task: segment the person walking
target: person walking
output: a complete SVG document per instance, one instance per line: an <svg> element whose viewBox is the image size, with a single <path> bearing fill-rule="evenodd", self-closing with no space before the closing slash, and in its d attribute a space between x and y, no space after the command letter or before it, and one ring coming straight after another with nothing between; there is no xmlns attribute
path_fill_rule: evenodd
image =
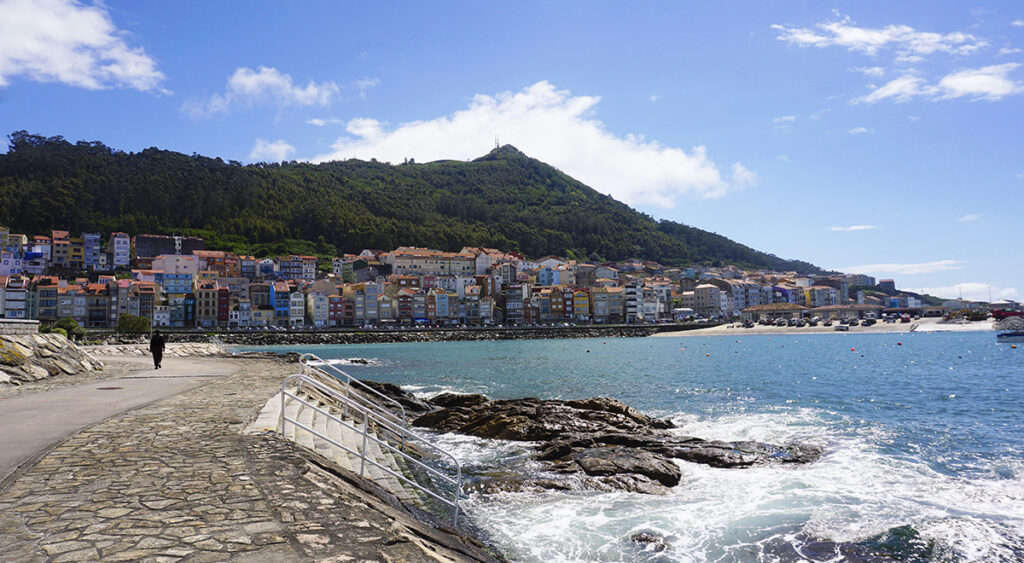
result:
<svg viewBox="0 0 1024 563"><path fill-rule="evenodd" d="M161 367L162 357L165 346L165 341L163 336L159 330L155 330L152 336L150 344L150 348L153 358L155 369L160 369Z"/></svg>

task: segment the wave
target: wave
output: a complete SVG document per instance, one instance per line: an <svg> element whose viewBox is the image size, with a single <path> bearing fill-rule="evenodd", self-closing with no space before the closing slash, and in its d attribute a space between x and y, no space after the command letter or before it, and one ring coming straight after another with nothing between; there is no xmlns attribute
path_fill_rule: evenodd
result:
<svg viewBox="0 0 1024 563"><path fill-rule="evenodd" d="M669 495L660 497L636 494L580 492L508 493L476 496L469 513L515 559L527 561L747 561L930 559L980 561L1014 561L1024 557L1024 461L1003 461L998 468L970 478L941 471L920 457L892 454L886 447L892 436L877 425L850 430L812 409L780 408L766 413L732 414L708 420L684 414L674 417L679 433L721 440L754 440L780 443L816 441L827 444L828 454L817 463L798 467L767 466L744 469L721 469L680 461L684 479ZM525 454L498 441L458 440L459 451L480 468L501 467L505 457ZM638 531L659 538L655 549L630 540Z"/></svg>

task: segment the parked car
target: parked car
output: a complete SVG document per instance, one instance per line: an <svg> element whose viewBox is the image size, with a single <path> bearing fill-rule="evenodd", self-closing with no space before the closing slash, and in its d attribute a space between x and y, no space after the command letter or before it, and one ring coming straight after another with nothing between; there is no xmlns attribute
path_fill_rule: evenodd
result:
<svg viewBox="0 0 1024 563"><path fill-rule="evenodd" d="M849 331L849 326L840 324L841 325L836 325L834 328L835 331Z"/></svg>

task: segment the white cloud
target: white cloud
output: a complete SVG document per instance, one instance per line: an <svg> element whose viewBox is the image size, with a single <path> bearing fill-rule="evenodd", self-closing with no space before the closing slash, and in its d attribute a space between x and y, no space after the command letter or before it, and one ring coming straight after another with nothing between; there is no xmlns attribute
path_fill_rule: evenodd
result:
<svg viewBox="0 0 1024 563"><path fill-rule="evenodd" d="M440 159L466 159L485 154L496 135L531 156L551 164L599 191L629 203L645 203L671 208L680 196L689 194L706 198L720 197L732 190L748 187L757 181L756 175L741 164L732 165L728 176L708 157L705 147L699 145L688 151L663 145L634 134L622 136L611 133L594 115L599 98L592 96L572 96L569 91L557 89L547 81L541 81L518 92L505 92L495 95L476 95L468 107L446 116L401 124L391 129L376 119L358 118L350 121L345 129L352 136L339 138L332 146L332 151L313 160L321 161L357 158L399 162L408 157L424 162Z"/></svg>
<svg viewBox="0 0 1024 563"><path fill-rule="evenodd" d="M832 226L828 229L832 231L847 232L851 232L869 230L879 229L883 227L875 225L855 225L851 226L844 227Z"/></svg>
<svg viewBox="0 0 1024 563"><path fill-rule="evenodd" d="M312 80L304 87L295 84L290 75L282 73L275 68L261 66L255 71L247 67L239 67L229 78L224 92L214 94L207 100L188 100L179 109L194 118L207 117L227 113L234 107L250 108L257 105L269 105L281 108L291 106L327 106L337 97L340 89L334 82L317 83Z"/></svg>
<svg viewBox="0 0 1024 563"><path fill-rule="evenodd" d="M920 118L920 116L914 115L908 115L907 118L909 121L914 122L918 121Z"/></svg>
<svg viewBox="0 0 1024 563"><path fill-rule="evenodd" d="M884 68L877 66L872 67L858 67L851 70L864 74L866 76L875 78L882 77L885 73Z"/></svg>
<svg viewBox="0 0 1024 563"><path fill-rule="evenodd" d="M157 63L140 48L128 47L123 38L124 33L117 29L102 5L83 6L74 0L0 0L0 87L7 86L13 77L20 75L37 82L56 82L92 90L122 87L169 93L159 86L166 76L157 69Z"/></svg>
<svg viewBox="0 0 1024 563"><path fill-rule="evenodd" d="M998 53L999 56L1021 53L1023 49L1006 46L1000 49Z"/></svg>
<svg viewBox="0 0 1024 563"><path fill-rule="evenodd" d="M781 155L777 155L776 159L783 162L787 162L787 164L791 160L789 156L785 154L779 154Z"/></svg>
<svg viewBox="0 0 1024 563"><path fill-rule="evenodd" d="M365 99L367 91L377 86L380 82L378 78L364 78L354 82L358 90L358 97L361 99Z"/></svg>
<svg viewBox="0 0 1024 563"><path fill-rule="evenodd" d="M885 84L866 95L852 100L853 103L872 103L887 99L892 99L897 102L905 102L915 98L922 98L932 100L945 100L963 98L994 101L1024 92L1024 84L1009 77L1009 73L1019 67L1018 63L997 64L975 69L965 69L945 75L936 85L929 85L922 78L910 74L906 74Z"/></svg>
<svg viewBox="0 0 1024 563"><path fill-rule="evenodd" d="M295 147L281 139L274 141L268 141L261 138L257 138L256 143L250 153L249 158L253 161L278 162L286 160L289 156L295 152Z"/></svg>
<svg viewBox="0 0 1024 563"><path fill-rule="evenodd" d="M980 282L965 282L951 286L931 287L924 287L907 290L917 293L922 293L948 299L956 299L962 296L965 300L989 302L989 300L996 301L1005 299L1020 300L1019 294L1016 288L1009 287L1003 288Z"/></svg>
<svg viewBox="0 0 1024 563"><path fill-rule="evenodd" d="M847 15L836 21L820 23L811 28L788 27L783 25L770 26L779 32L778 39L800 47L822 47L837 46L872 56L889 47L896 49L898 57L909 59L930 55L937 52L959 55L969 54L985 46L986 42L966 33L956 32L945 34L918 31L907 25L889 25L883 28L864 28L855 26Z"/></svg>
<svg viewBox="0 0 1024 563"><path fill-rule="evenodd" d="M872 129L868 129L864 127L855 127L857 128L846 129L846 133L850 135L855 135L868 133L872 133L875 131Z"/></svg>
<svg viewBox="0 0 1024 563"><path fill-rule="evenodd" d="M310 124L315 126L322 127L329 124L341 124L346 122L342 119L338 118L313 118L306 121L307 124Z"/></svg>
<svg viewBox="0 0 1024 563"><path fill-rule="evenodd" d="M661 99L661 95L656 94L652 94L651 96L650 94L649 101L652 102L656 102Z"/></svg>
<svg viewBox="0 0 1024 563"><path fill-rule="evenodd" d="M1011 25L1015 27L1024 27L1024 19L1020 20L1015 20L1011 22Z"/></svg>
<svg viewBox="0 0 1024 563"><path fill-rule="evenodd" d="M795 115L787 115L778 117L772 119L773 127L779 129L783 131L788 132L799 116Z"/></svg>
<svg viewBox="0 0 1024 563"><path fill-rule="evenodd" d="M977 213L972 214L968 214L962 216L957 219L958 222L968 222L975 221L981 218L983 214Z"/></svg>
<svg viewBox="0 0 1024 563"><path fill-rule="evenodd" d="M908 263L900 264L896 263L886 264L873 264L853 266L842 268L842 271L881 275L906 275L929 274L946 271L962 269L962 262L955 260L940 260L931 262L917 263Z"/></svg>
<svg viewBox="0 0 1024 563"><path fill-rule="evenodd" d="M944 98L958 98L968 96L977 99L998 100L1004 97L1024 92L1024 85L1007 77L1008 73L1021 65L1014 63L1004 63L1006 64L988 66L977 69L967 69L950 74L941 79L938 86Z"/></svg>
<svg viewBox="0 0 1024 563"><path fill-rule="evenodd" d="M853 100L854 103L873 103L881 100L890 98L897 102L906 102L917 96L925 95L925 88L923 79L908 74L895 79L887 83L864 96Z"/></svg>

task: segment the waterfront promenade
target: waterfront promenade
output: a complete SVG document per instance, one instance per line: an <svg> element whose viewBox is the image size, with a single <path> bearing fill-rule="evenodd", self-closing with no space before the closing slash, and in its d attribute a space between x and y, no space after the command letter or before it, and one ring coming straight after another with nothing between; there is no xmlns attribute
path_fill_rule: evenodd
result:
<svg viewBox="0 0 1024 563"><path fill-rule="evenodd" d="M494 559L471 540L440 532L373 494L372 488L350 475L332 473L312 462L301 450L273 434L241 435L238 430L279 387L282 377L295 371L296 365L274 360L164 357L164 369L157 371L143 358L106 358L107 369L101 374L62 378L3 390L0 396L1 451L5 452L4 480L0 486L0 552L10 561L347 561L352 560L469 561Z"/></svg>

